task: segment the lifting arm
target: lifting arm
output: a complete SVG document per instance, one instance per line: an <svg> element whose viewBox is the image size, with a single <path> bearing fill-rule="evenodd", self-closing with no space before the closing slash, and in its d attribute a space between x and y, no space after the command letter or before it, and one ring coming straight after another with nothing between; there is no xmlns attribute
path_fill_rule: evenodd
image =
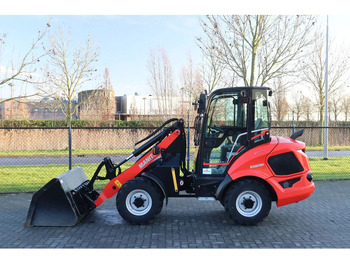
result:
<svg viewBox="0 0 350 262"><path fill-rule="evenodd" d="M155 156L151 150L149 151L143 156L132 166L118 175L109 182L102 191L101 193L94 203L98 207L105 200L114 196L118 192L120 188L124 183L140 174L152 163L161 157L162 149L168 148L181 134L181 130L177 129L166 137L157 145L161 149Z"/></svg>

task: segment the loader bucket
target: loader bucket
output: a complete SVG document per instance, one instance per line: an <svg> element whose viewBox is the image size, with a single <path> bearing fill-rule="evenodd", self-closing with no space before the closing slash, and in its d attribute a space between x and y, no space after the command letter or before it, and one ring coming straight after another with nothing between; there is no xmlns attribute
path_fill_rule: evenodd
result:
<svg viewBox="0 0 350 262"><path fill-rule="evenodd" d="M25 223L25 227L42 226L73 226L78 223L96 207L93 202L98 196L97 192L93 190L89 190L86 186L89 181L81 167L77 167L51 180L33 195Z"/></svg>

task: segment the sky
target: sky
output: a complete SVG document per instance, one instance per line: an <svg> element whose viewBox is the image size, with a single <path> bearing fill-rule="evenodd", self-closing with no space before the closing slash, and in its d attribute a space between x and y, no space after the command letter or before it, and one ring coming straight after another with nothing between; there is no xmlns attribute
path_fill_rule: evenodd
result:
<svg viewBox="0 0 350 262"><path fill-rule="evenodd" d="M174 71L175 77L179 77L181 68L187 64L189 54L196 62L202 58L194 36L201 34L198 20L198 16L124 16L87 15L67 16L26 15L24 16L0 16L0 32L6 32L6 44L0 62L0 66L9 67L9 61L17 61L24 50L28 50L39 29L43 30L51 18L50 32L55 33L60 26L71 33L71 41L70 46L73 48L86 40L90 36L101 51L96 65L99 75L103 76L105 68L109 69L111 79L116 95L131 94L138 92L147 95L151 92L147 84L148 73L147 68L147 62L150 56L150 52L159 48L164 48L167 52Z"/></svg>
<svg viewBox="0 0 350 262"><path fill-rule="evenodd" d="M304 2L297 0L292 6L282 7L273 5L281 2L266 0L264 6L254 5L248 7L236 4L236 0L226 1L218 0L208 5L208 1L191 1L191 5L182 0L175 2L153 0L147 1L131 1L126 4L119 1L113 1L113 5L108 0L92 1L74 1L73 6L69 0L55 1L53 5L48 7L47 2L41 0L25 1L20 0L9 4L0 10L0 35L6 32L6 44L0 59L0 68L9 66L11 61L16 61L30 46L38 31L44 29L47 22L51 19L50 34L55 33L60 26L71 33L71 47L73 48L86 40L89 35L100 49L99 61L95 64L101 80L105 69L109 69L112 83L116 95L132 94L136 92L146 95L153 93L147 85L148 76L147 65L151 50L162 48L166 50L173 68L175 80L179 80L181 68L187 64L189 54L197 66L201 61L201 54L195 39L203 34L199 24L199 17L207 13L233 14L240 13L260 13L283 14L300 13L298 4ZM315 2L311 0L310 6L303 4L301 11L308 12L312 10L311 14L320 14L321 20L325 23L326 14L329 14L330 34L334 36L337 41L350 46L350 10L347 11L335 0L330 8L320 8L322 1ZM0 89L0 98L10 97L10 88L6 86Z"/></svg>

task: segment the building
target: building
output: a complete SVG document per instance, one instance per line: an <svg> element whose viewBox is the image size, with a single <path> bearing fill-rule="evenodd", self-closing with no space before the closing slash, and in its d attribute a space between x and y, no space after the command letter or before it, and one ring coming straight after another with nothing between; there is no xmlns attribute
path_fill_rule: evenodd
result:
<svg viewBox="0 0 350 262"><path fill-rule="evenodd" d="M187 111L188 101L184 101L181 97L175 96L168 99L163 99L165 98L150 95L146 96L135 93L134 95L130 95L118 96L115 97L116 109L115 119L118 120L158 120L164 117L168 118L171 117L180 115Z"/></svg>
<svg viewBox="0 0 350 262"><path fill-rule="evenodd" d="M184 97L174 96L167 99L161 97L149 95L145 96L137 93L133 95L114 96L114 91L98 90L86 90L78 93L78 99L73 101L72 110L74 119L103 120L123 120L127 121L134 120L163 120L172 117L187 117L187 110L190 105L190 113L194 112L191 105L192 101L187 101ZM64 120L66 117L61 108L61 102L56 100L43 99L41 100L28 100L19 102L15 101L6 101L0 105L0 119L17 120L21 120L25 119L32 120ZM62 102L67 106L67 101Z"/></svg>
<svg viewBox="0 0 350 262"><path fill-rule="evenodd" d="M7 101L0 104L0 119L7 120L21 120L25 119L30 120L65 120L66 117L61 108L61 105L59 101L44 99L35 101L21 100L23 101ZM78 101L73 101L72 108L73 113ZM78 115L74 112L72 119L78 119ZM63 101L64 104L67 105L68 101Z"/></svg>
<svg viewBox="0 0 350 262"><path fill-rule="evenodd" d="M79 119L98 120L114 120L115 116L116 108L116 103L113 89L97 89L95 90L88 90L82 91L78 93L78 99L79 103L78 112Z"/></svg>

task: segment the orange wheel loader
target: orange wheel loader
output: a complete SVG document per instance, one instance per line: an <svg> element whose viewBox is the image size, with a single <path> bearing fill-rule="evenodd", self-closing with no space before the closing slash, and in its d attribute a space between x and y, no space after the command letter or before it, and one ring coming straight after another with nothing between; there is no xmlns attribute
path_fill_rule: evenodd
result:
<svg viewBox="0 0 350 262"><path fill-rule="evenodd" d="M296 140L304 131L297 131L288 138L270 136L270 109L268 99L273 93L268 87L232 87L216 90L208 96L202 93L195 103L197 114L194 125L194 142L195 146L193 170L186 169L186 137L183 119L170 119L146 138L136 143L141 145L121 163L116 164L106 156L89 181L81 167L75 168L55 178L34 194L29 209L25 226L73 226L106 200L116 195L116 206L120 215L131 224L147 224L159 213L170 197L194 197L200 200L216 200L220 202L232 220L241 225L256 225L268 215L271 208L271 202L275 202L278 207L300 201L310 196L314 190L313 179L304 143ZM110 180L101 192L97 192L93 186L97 178ZM135 163L129 168L122 172L120 167L134 157L138 157ZM101 177L99 173L104 166L107 174Z"/></svg>

